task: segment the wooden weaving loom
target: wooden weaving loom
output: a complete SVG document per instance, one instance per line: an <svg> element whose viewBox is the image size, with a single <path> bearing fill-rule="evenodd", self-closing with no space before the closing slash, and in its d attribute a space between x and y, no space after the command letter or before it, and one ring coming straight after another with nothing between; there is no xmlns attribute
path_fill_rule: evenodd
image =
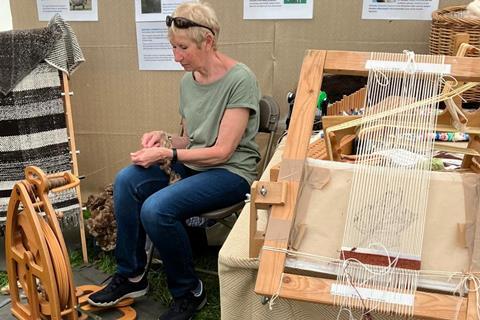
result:
<svg viewBox="0 0 480 320"><path fill-rule="evenodd" d="M304 58L291 123L277 181L271 182L256 182L252 187L252 195L250 229L250 241L251 257L261 246L260 261L255 292L263 296L293 299L331 305L335 304L335 298L331 291L336 281L327 276L305 275L285 267L295 218L299 214L296 210L304 176L304 165L311 133L311 127L304 124L313 123L316 99L320 90L323 73L355 75L367 75L365 64L370 57L370 53L360 52L308 50ZM438 292L414 291L414 309L413 316L424 319L478 319L476 290L471 290L461 297ZM476 58L445 57L445 64L451 65L450 75L459 81L472 82L480 81L480 65ZM271 206L269 221L264 239L256 229L256 208L262 208ZM472 128L473 136L467 152L469 156L467 162L474 165L478 159L478 140L476 128ZM475 287L475 279L471 277L468 281L471 289ZM380 308L376 311L385 310Z"/></svg>

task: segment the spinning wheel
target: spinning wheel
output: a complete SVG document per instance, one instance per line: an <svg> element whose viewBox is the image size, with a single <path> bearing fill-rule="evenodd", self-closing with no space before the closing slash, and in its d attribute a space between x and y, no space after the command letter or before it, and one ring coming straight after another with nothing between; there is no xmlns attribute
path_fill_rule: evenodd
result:
<svg viewBox="0 0 480 320"><path fill-rule="evenodd" d="M86 295L99 289L95 286L82 287L77 290L74 286L71 268L64 240L58 223L57 216L48 198L48 192L59 192L78 186L79 180L70 173L63 173L46 176L38 167L27 167L25 171L26 179L16 184L12 191L7 214L6 237L6 260L12 304L11 312L17 319L70 319L74 320L87 318L78 316L78 311L83 312L93 310L87 306L82 307L86 300ZM125 302L119 309L124 315L121 319L125 320L136 319L136 312L127 305L134 301L130 300ZM22 287L26 299L21 299L20 293L17 283ZM77 293L85 296L77 298Z"/></svg>

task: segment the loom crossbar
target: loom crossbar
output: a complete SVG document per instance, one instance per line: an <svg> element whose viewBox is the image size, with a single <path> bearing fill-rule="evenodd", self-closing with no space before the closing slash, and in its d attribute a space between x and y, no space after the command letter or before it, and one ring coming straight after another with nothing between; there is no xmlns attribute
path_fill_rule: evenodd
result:
<svg viewBox="0 0 480 320"><path fill-rule="evenodd" d="M328 73L346 75L350 75L367 76L369 70L365 68L366 61L370 59L370 52L338 51L328 51L326 54L325 63L323 69L323 73ZM451 65L450 75L459 81L472 82L480 82L480 66L477 60L479 59L465 57L447 56L445 58L445 64Z"/></svg>

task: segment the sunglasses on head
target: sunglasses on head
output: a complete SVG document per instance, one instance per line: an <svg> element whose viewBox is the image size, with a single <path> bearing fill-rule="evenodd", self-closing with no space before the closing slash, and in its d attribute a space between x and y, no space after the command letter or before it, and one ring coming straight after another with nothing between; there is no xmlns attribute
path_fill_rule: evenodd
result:
<svg viewBox="0 0 480 320"><path fill-rule="evenodd" d="M207 29L215 36L215 32L211 28L197 23L185 18L181 17L172 17L168 15L166 18L166 23L167 27L171 27L173 22L176 28L182 29L186 29L192 27L201 27Z"/></svg>

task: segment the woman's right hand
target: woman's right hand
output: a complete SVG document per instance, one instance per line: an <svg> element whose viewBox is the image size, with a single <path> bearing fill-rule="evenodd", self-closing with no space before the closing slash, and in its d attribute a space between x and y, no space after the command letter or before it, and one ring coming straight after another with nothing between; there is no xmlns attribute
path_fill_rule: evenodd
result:
<svg viewBox="0 0 480 320"><path fill-rule="evenodd" d="M143 135L141 139L141 144L143 148L146 148L157 147L161 146L162 140L166 139L167 138L167 134L163 131L152 131L144 134Z"/></svg>
<svg viewBox="0 0 480 320"><path fill-rule="evenodd" d="M130 154L132 163L136 165L143 166L141 167L147 168L157 163L161 163L167 160L172 158L172 150L167 148L159 147L154 147L152 148L144 148Z"/></svg>

